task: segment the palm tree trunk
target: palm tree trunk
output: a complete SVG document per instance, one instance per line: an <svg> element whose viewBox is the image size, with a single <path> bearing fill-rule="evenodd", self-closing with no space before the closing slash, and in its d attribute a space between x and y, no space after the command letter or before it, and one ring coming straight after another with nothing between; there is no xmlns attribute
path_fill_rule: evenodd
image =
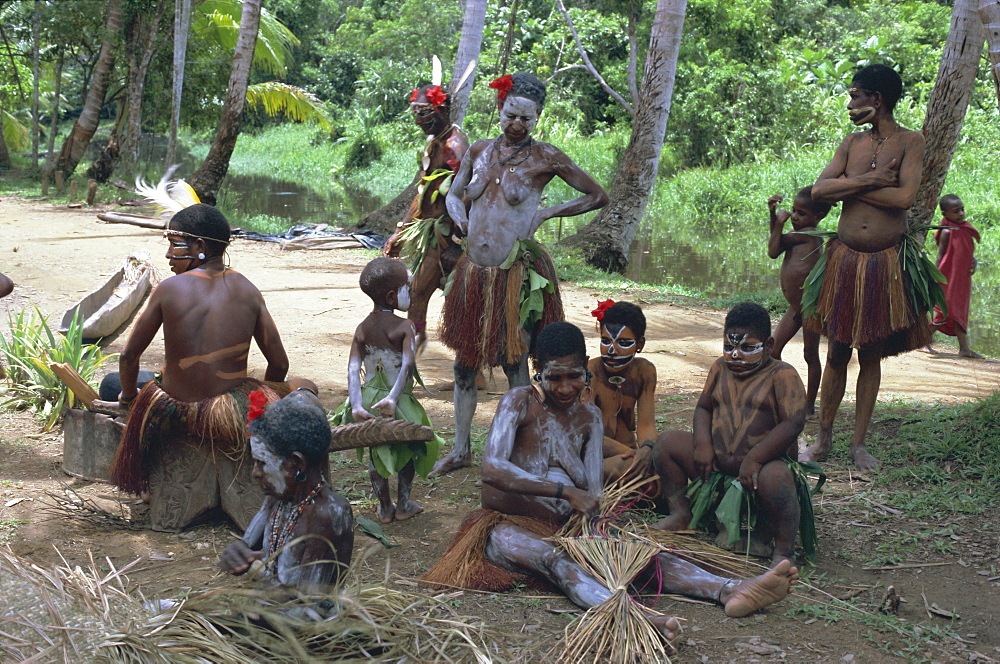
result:
<svg viewBox="0 0 1000 664"><path fill-rule="evenodd" d="M50 121L47 139L47 154L45 163L42 168L43 177L50 177L54 171L56 160L56 155L54 149L55 140L59 129L60 110L59 112L61 90L62 76L64 61L64 56L62 51L60 51L56 61L54 96L50 117Z"/></svg>
<svg viewBox="0 0 1000 664"><path fill-rule="evenodd" d="M4 136L4 121L5 121L2 104L0 107L0 170L13 168L9 152Z"/></svg>
<svg viewBox="0 0 1000 664"><path fill-rule="evenodd" d="M32 20L32 70L33 78L32 101L32 114L31 143L32 154L31 161L33 170L38 169L39 139L39 103L40 53L39 43L40 35L40 23L38 2L35 2Z"/></svg>
<svg viewBox="0 0 1000 664"><path fill-rule="evenodd" d="M56 163L56 168L62 172L65 180L69 179L82 157L99 124L99 118L107 90L109 77L114 63L114 53L116 37L121 28L123 19L121 10L122 0L111 0L108 6L108 12L105 24L105 35L81 113L69 135L64 142Z"/></svg>
<svg viewBox="0 0 1000 664"><path fill-rule="evenodd" d="M121 146L121 155L125 171L130 177L136 174L135 170L139 157L139 149L142 127L142 102L146 75L158 43L156 38L166 5L166 0L160 0L153 11L139 14L133 23L129 41L129 65L127 99L127 113L123 140Z"/></svg>
<svg viewBox="0 0 1000 664"><path fill-rule="evenodd" d="M954 154L963 122L972 94L985 38L984 30L977 14L977 0L955 0L949 33L946 42L936 82L930 96L922 130L926 143L921 184L908 216L910 226L929 222L932 217Z"/></svg>
<svg viewBox="0 0 1000 664"><path fill-rule="evenodd" d="M628 263L628 251L638 229L656 181L659 158L669 114L687 0L658 0L640 93L640 102L637 108L629 143L622 156L610 194L610 201L586 227L560 243L580 248L589 264L606 271L623 272Z"/></svg>
<svg viewBox="0 0 1000 664"><path fill-rule="evenodd" d="M461 35L456 56L455 65L451 81L450 119L453 123L461 125L466 112L475 77L475 69L469 76L461 90L454 89L471 61L479 59L482 42L486 11L486 0L466 0Z"/></svg>
<svg viewBox="0 0 1000 664"><path fill-rule="evenodd" d="M978 9L979 16L986 30L986 38L988 42L988 51L992 74L998 102L1000 106L1000 0L981 0Z"/></svg>
<svg viewBox="0 0 1000 664"><path fill-rule="evenodd" d="M236 45L231 75L218 129L206 159L188 181L203 202L214 206L219 187L228 170L229 164L241 127L250 70L260 22L261 0L244 0L239 33Z"/></svg>
<svg viewBox="0 0 1000 664"><path fill-rule="evenodd" d="M174 165L176 158L177 134L179 123L188 37L190 29L191 9L191 0L176 0L175 6L174 29L174 41L172 87L172 102L166 162L167 167Z"/></svg>

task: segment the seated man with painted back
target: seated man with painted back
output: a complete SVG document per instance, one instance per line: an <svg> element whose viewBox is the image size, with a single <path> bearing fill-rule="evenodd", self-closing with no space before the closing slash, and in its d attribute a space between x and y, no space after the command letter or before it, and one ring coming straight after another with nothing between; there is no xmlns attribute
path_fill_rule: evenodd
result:
<svg viewBox="0 0 1000 664"><path fill-rule="evenodd" d="M275 401L292 387L284 381L289 363L276 327L260 292L247 278L227 266L222 259L230 240L230 226L223 214L211 206L196 204L174 214L164 235L169 245L166 257L175 275L158 284L140 315L120 357L121 405L130 409L123 438L112 467L112 483L132 494L150 493L152 528L172 532L186 527L203 512L218 505L243 528L259 505L262 496L252 480L245 418L251 392L260 391L265 402ZM165 358L160 379L137 389L140 358L162 326ZM252 342L256 343L268 363L263 382L247 376L247 362Z"/></svg>

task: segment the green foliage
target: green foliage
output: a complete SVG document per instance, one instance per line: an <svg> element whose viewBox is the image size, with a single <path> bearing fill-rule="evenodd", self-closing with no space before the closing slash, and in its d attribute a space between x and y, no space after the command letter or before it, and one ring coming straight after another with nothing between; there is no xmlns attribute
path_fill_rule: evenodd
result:
<svg viewBox="0 0 1000 664"><path fill-rule="evenodd" d="M0 355L6 365L8 385L3 407L30 408L44 421L46 431L57 423L66 409L73 406L76 397L49 367L50 363L64 363L76 370L85 381L93 382L98 369L115 355L105 355L97 344L83 344L83 323L74 316L65 335L59 335L50 329L46 318L35 306L33 314L24 309L9 318L10 339L0 336Z"/></svg>
<svg viewBox="0 0 1000 664"><path fill-rule="evenodd" d="M261 106L269 116L282 115L296 122L303 122L314 121L327 130L331 129L330 121L326 114L323 103L312 94L300 88L276 81L269 81L248 86L246 99L248 106Z"/></svg>

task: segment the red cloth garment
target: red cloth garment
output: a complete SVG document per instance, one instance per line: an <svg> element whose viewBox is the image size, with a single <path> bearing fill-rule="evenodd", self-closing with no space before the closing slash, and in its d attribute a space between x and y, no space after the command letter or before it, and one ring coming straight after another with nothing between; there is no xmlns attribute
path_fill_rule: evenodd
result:
<svg viewBox="0 0 1000 664"><path fill-rule="evenodd" d="M948 246L938 266L948 282L942 285L945 295L948 310L947 317L935 306L933 320L936 330L951 336L957 336L958 332L967 330L971 292L971 272L974 256L974 243L981 240L978 232L969 222L956 223L943 218L939 225L948 227L949 233ZM935 234L935 241L939 241L943 229L939 229Z"/></svg>

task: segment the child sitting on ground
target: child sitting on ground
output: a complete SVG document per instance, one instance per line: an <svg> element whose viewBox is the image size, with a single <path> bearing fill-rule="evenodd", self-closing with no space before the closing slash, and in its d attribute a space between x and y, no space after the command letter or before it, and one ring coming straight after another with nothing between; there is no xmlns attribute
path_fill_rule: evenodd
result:
<svg viewBox="0 0 1000 664"><path fill-rule="evenodd" d="M811 186L802 188L795 196L791 212L776 209L784 198L778 194L768 199L770 215L770 235L768 245L768 254L771 259L776 259L784 252L784 258L780 270L780 282L783 294L790 305L774 332L774 346L771 352L773 358L780 360L783 348L802 326L802 290L804 282L821 255L821 238L803 233L817 230L818 222L828 214L831 205L812 201ZM815 411L815 403L821 380L822 366L819 357L820 333L803 329L804 356L808 369L806 398L807 414L811 416ZM791 218L793 232L783 233L785 222Z"/></svg>
<svg viewBox="0 0 1000 664"><path fill-rule="evenodd" d="M654 397L656 385L656 368L650 361L635 356L644 348L646 320L641 308L630 302L614 302L610 299L599 303L592 315L597 318L600 336L600 357L593 358L588 364L588 369L592 375L591 386L593 401L601 411L604 425L603 452L604 483L608 483L627 475L641 477L651 473L656 432L654 413Z"/></svg>
<svg viewBox="0 0 1000 664"><path fill-rule="evenodd" d="M415 330L411 321L395 315L394 310L406 311L409 305L409 272L402 261L381 257L370 261L363 270L360 279L361 290L373 300L374 309L357 328L352 342L348 370L348 400L333 417L334 425L366 420L376 415L404 420L430 426L429 418L412 393L415 364ZM408 519L424 510L421 506L409 498L415 472L425 477L433 467L441 440L436 435L434 441L399 443L371 448L369 460L369 472L373 488L379 500L378 518L383 523ZM397 502L391 500L388 479L393 473L398 475ZM365 377L365 385L361 384L362 370Z"/></svg>
<svg viewBox="0 0 1000 664"><path fill-rule="evenodd" d="M773 532L774 545L772 566L786 559L794 562L796 534L800 525L800 509L807 509L806 522L811 524L811 505L806 492L805 505L801 505L795 462L797 438L804 426L806 403L802 382L794 367L770 356L774 344L767 311L756 303L744 302L729 311L725 321L722 356L714 362L695 410L693 434L676 430L665 430L657 440L655 461L671 513L655 525L663 530L684 530L693 523L692 503L699 503L698 496L689 497L688 480L703 479L702 490L713 492L725 484L737 492L735 532L726 524L731 543L739 537L740 488L754 496L761 517ZM804 539L804 547L809 555L813 545Z"/></svg>
<svg viewBox="0 0 1000 664"><path fill-rule="evenodd" d="M974 257L975 243L981 240L979 233L965 218L964 204L958 196L950 194L940 198L939 207L944 217L939 224L947 227L936 232L934 237L938 245L937 265L948 281L943 286L948 311L946 316L939 308L935 306L931 332L938 331L958 339L960 357L983 358L969 347L967 333L971 293L971 275L975 273L976 261ZM929 343L925 350L931 353L935 352Z"/></svg>

